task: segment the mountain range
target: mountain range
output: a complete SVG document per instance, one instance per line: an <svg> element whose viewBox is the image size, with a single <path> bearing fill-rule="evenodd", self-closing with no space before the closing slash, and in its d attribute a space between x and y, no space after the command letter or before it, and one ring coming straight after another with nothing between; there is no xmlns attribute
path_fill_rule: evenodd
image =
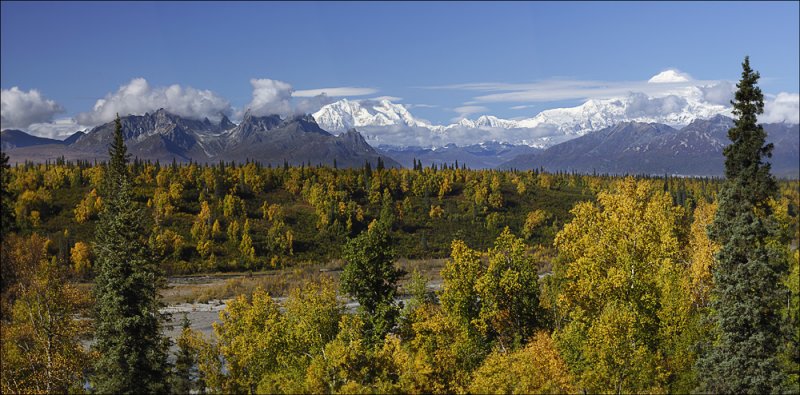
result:
<svg viewBox="0 0 800 395"><path fill-rule="evenodd" d="M632 173L720 176L724 173L724 157L721 150L729 143L727 131L733 124L728 107L702 100L703 92L695 88L686 88L681 94L655 98L636 93L620 98L589 100L575 107L546 110L531 118L512 120L483 115L475 119L464 118L450 125L435 125L413 116L405 106L386 100L342 100L325 106L313 114L322 128L333 131L356 128L365 135L366 140L405 166L410 166L414 159L421 159L425 163L453 163L456 159L470 167L485 168L501 167L522 169L541 168L553 170L623 174ZM775 144L772 161L774 175L800 177L799 133L797 124L763 124L768 133L768 141Z"/></svg>
<svg viewBox="0 0 800 395"><path fill-rule="evenodd" d="M699 176L722 176L724 172L723 148L730 143L726 133L734 124L731 118L719 115L708 119L697 119L679 130L667 125L655 123L625 122L599 130L551 147L539 153L521 155L503 164L501 168L529 169L542 168L548 171L574 171L584 173L639 174L661 174ZM800 174L800 127L796 124L762 124L767 133L767 142L775 144L771 158L767 159L772 163L772 173L778 176L798 178Z"/></svg>
<svg viewBox="0 0 800 395"><path fill-rule="evenodd" d="M53 144L60 145L70 145L86 133L78 131L64 140L57 140L30 135L20 130L10 129L2 130L2 137L0 140L0 147L4 152L19 147L25 147L29 146Z"/></svg>
<svg viewBox="0 0 800 395"><path fill-rule="evenodd" d="M122 117L121 123L129 153L137 158L165 161L185 161L206 162L255 160L265 164L279 165L285 162L295 165L310 163L352 167L361 166L367 161L375 165L381 154L370 146L357 131L351 130L335 136L320 128L313 117L306 115L283 118L276 115L261 117L245 114L242 122L237 125L224 116L218 124L207 120L194 120L181 117L161 109L156 112ZM12 162L53 160L62 156L68 160L103 160L107 158L108 147L112 140L115 127L113 121L94 128L86 134L76 134L64 141L39 138L18 131L6 130L2 132L2 143ZM398 163L389 158L383 158L386 167L401 167Z"/></svg>
<svg viewBox="0 0 800 395"><path fill-rule="evenodd" d="M516 145L525 145L537 148L546 148L600 129L626 122L660 123L675 127L682 127L697 119L705 119L718 115L730 115L728 107L709 103L700 99L703 93L695 88L687 88L680 96L672 95L659 98L650 98L643 94L635 94L613 99L591 99L576 107L559 108L542 111L533 117L520 119L504 119L489 115L483 115L475 119L463 118L449 125L435 125L426 120L415 117L404 105L394 103L387 99L369 100L340 100L324 106L312 115L323 129L336 133L356 127L373 146L413 147L418 146L429 148L451 145L465 146L488 141L493 141Z"/></svg>
<svg viewBox="0 0 800 395"><path fill-rule="evenodd" d="M370 122L413 136L414 130L427 129L428 125L386 102L382 103L382 111L375 110L376 106L365 108L362 103L348 107L355 116L330 118L331 113L282 117L275 115L259 117L246 113L238 125L223 116L219 122L189 119L172 114L162 109L152 113L122 117L121 121L129 151L134 156L149 160L207 162L256 160L265 164L324 164L345 167L361 166L367 161L374 165L381 156L387 167L411 166L415 159L426 165L458 162L471 168L544 169L551 171L573 171L586 173L639 174L702 176L722 176L724 168L723 148L729 143L727 132L734 120L722 115L694 119L683 127L654 122L622 121L593 131L584 131L582 126L573 128L573 134L561 134L565 141L542 148L534 146L487 139L487 134L470 136L472 144L461 145L450 143L438 146L377 144L381 139L370 139ZM60 157L70 160L105 160L115 125L111 122L96 127L86 133L78 132L63 141L35 137L18 130L2 130L0 141L13 162L54 160ZM774 175L800 178L800 131L797 124L763 124L775 148L771 160ZM464 127L483 127L498 128L509 127L508 121L486 116L473 121L463 119L459 123ZM337 135L329 132L323 125L329 121L336 123ZM437 129L440 135L448 129Z"/></svg>

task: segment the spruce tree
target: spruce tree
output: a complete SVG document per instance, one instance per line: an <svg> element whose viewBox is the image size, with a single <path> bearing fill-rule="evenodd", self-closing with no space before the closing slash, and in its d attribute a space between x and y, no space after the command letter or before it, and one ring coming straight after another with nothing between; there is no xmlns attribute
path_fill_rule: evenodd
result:
<svg viewBox="0 0 800 395"><path fill-rule="evenodd" d="M364 316L370 340L377 341L393 329L399 310L394 300L397 290L397 281L405 273L394 267L394 254L389 236L389 231L385 222L373 221L368 229L346 243L343 249L343 257L346 262L340 280L342 290L358 301L360 305L359 311Z"/></svg>
<svg viewBox="0 0 800 395"><path fill-rule="evenodd" d="M121 123L117 115L114 139L109 151L110 161L107 167L102 191L105 209L100 215L95 234L95 248L98 272L94 289L96 301L95 320L96 341L95 348L99 355L95 365L96 374L93 383L95 390L101 393L168 393L167 379L169 371L167 364L168 339L161 333L163 316L159 313L158 286L163 279L147 247L146 225L141 221L145 217L133 199L132 178L127 169L128 154L123 139Z"/></svg>
<svg viewBox="0 0 800 395"><path fill-rule="evenodd" d="M718 211L709 231L710 237L722 246L715 258L714 279L715 287L712 305L712 316L717 334L711 346L698 361L701 385L699 390L720 393L772 393L782 391L785 376L781 371L777 356L781 344L780 313L783 291L780 279L787 266L781 257L767 242L775 230L768 199L777 195L777 184L770 172L770 164L763 160L771 156L772 144L765 144L766 132L757 122L757 116L763 112L763 95L757 84L759 74L750 68L749 57L744 58L742 75L733 103L735 124L727 133L732 143L724 149L726 179L718 195Z"/></svg>
<svg viewBox="0 0 800 395"><path fill-rule="evenodd" d="M182 322L182 333L177 342L178 349L176 354L176 359L173 374L172 391L176 394L188 394L195 389L194 381L198 374L196 362L196 352L192 347L190 340L190 321L185 313Z"/></svg>
<svg viewBox="0 0 800 395"><path fill-rule="evenodd" d="M15 224L13 206L13 198L9 187L10 179L10 167L8 163L9 158L4 152L0 151L0 240L9 232L12 231Z"/></svg>

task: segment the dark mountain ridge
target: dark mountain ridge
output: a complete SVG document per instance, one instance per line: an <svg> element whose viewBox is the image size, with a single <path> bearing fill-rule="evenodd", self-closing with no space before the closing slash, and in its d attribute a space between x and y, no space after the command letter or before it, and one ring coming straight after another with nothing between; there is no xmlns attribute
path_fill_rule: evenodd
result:
<svg viewBox="0 0 800 395"><path fill-rule="evenodd" d="M721 150L730 143L726 133L733 125L733 120L722 115L707 119L699 119L678 130L667 125L627 122L602 129L551 147L538 154L521 155L503 164L501 168L531 169L540 168L550 171L573 171L585 173L636 174L703 176L722 176L724 172L724 157ZM769 160L772 164L772 173L780 177L800 177L800 130L796 124L762 124L767 133L767 141L774 144L773 156Z"/></svg>
<svg viewBox="0 0 800 395"><path fill-rule="evenodd" d="M0 132L0 148L5 151L17 148L40 145L47 145L51 144L60 145L69 145L73 143L82 136L85 134L82 132L77 132L70 136L64 140L58 140L49 138L34 136L26 133L20 130L11 129L7 129Z"/></svg>
<svg viewBox="0 0 800 395"><path fill-rule="evenodd" d="M225 116L218 122L187 119L161 109L152 113L125 116L120 119L129 153L141 159L184 162L191 161L199 162L238 161L252 160L267 164L300 164L304 163L332 165L335 161L337 165L344 167L362 166L366 161L376 165L378 157L383 157L386 167L401 167L398 163L374 150L355 129L336 137L322 129L309 114L283 119L276 115L260 117L247 113L240 124L235 125ZM94 128L84 135L71 136L68 143L52 140L24 146L16 145L7 150L11 160L17 162L26 160L37 161L52 160L62 156L68 159L105 160L114 132L114 121ZM16 131L32 139L41 139ZM24 141L23 137L18 137L13 141Z"/></svg>

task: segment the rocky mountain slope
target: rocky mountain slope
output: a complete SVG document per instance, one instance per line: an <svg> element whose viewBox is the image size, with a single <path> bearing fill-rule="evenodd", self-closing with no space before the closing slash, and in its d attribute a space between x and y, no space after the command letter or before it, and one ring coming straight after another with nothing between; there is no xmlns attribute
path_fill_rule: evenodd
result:
<svg viewBox="0 0 800 395"><path fill-rule="evenodd" d="M174 115L162 109L156 112L122 117L121 122L129 152L134 157L152 160L184 162L188 161L205 162L254 160L266 164L278 165L287 162L298 165L304 163L333 165L334 160L339 167L362 166L367 161L375 164L381 155L368 144L358 132L351 131L335 136L322 129L311 116L300 116L283 119L277 115L258 117L246 114L240 124L236 125L225 117L218 123L213 123L208 120L193 120ZM62 141L46 139L42 140L26 134L30 139L21 138L18 131L7 134L17 136L13 141L38 141L39 144L16 145L7 151L12 161L17 162L28 160L37 161L52 160L62 156L66 159L104 160L107 156L107 151L114 132L114 123L110 122L94 128L87 133ZM389 158L383 158L387 167L399 167L399 164Z"/></svg>

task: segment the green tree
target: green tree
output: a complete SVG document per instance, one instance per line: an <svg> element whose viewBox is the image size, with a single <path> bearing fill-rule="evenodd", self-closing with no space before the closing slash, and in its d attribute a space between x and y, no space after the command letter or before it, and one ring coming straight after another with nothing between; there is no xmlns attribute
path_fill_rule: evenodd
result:
<svg viewBox="0 0 800 395"><path fill-rule="evenodd" d="M109 151L110 160L103 190L104 210L101 214L96 231L94 248L98 272L94 289L96 302L95 321L96 339L95 350L100 354L95 366L94 388L100 393L161 393L168 392L167 376L169 371L167 364L168 341L161 332L163 318L159 311L158 286L161 280L161 275L147 247L147 228L142 221L144 215L133 199L132 180L127 168L128 154L123 138L121 122L117 116L114 139Z"/></svg>
<svg viewBox="0 0 800 395"><path fill-rule="evenodd" d="M399 311L394 301L397 289L397 281L403 273L394 267L394 257L385 223L374 221L369 228L356 237L348 241L344 247L343 258L347 262L340 279L342 290L358 301L362 312L368 322L368 331L375 335L374 339L379 339L391 330Z"/></svg>
<svg viewBox="0 0 800 395"><path fill-rule="evenodd" d="M385 343L374 344L367 337L365 325L361 315L343 315L339 324L339 331L335 339L327 343L321 353L315 356L308 367L305 381L306 393L341 393L348 394L365 393L400 393L397 382L404 360L402 350L396 337L388 336Z"/></svg>
<svg viewBox="0 0 800 395"><path fill-rule="evenodd" d="M786 376L779 366L778 351L781 344L780 310L785 290L780 280L786 269L785 259L767 243L774 234L776 227L768 201L777 195L777 184L764 157L771 157L772 144L765 144L766 132L757 122L757 116L764 111L763 95L756 83L761 75L750 68L749 57L745 57L741 79L733 102L735 123L727 134L733 143L724 149L726 179L718 195L718 209L710 231L711 238L721 246L714 268L714 290L712 304L718 334L710 349L698 362L701 379L700 390L724 393L772 393L782 391Z"/></svg>
<svg viewBox="0 0 800 395"><path fill-rule="evenodd" d="M422 275L416 268L412 273L409 281L404 287L405 294L411 297L404 305L399 318L399 335L404 337L411 332L411 325L417 309L429 303L433 303L432 295L428 294L427 289L427 278Z"/></svg>
<svg viewBox="0 0 800 395"><path fill-rule="evenodd" d="M172 383L172 391L176 394L187 394L196 388L195 383L199 374L197 367L197 352L192 346L190 339L191 334L190 323L188 316L184 314L182 322L182 330L181 335L177 340L178 350L176 354L176 360L173 372Z"/></svg>
<svg viewBox="0 0 800 395"><path fill-rule="evenodd" d="M4 152L0 151L0 238L10 231L15 224L14 213L12 206L12 194L9 188L10 174L10 167L8 163L9 158Z"/></svg>
<svg viewBox="0 0 800 395"><path fill-rule="evenodd" d="M481 309L475 325L487 338L499 340L501 348L526 341L532 335L535 328L541 324L541 313L539 307L539 292L537 268L531 256L527 254L527 247L522 240L511 233L508 226L496 240L493 248L488 251L488 265L485 271L475 284L475 289L481 301Z"/></svg>
<svg viewBox="0 0 800 395"><path fill-rule="evenodd" d="M506 227L486 254L488 265L481 261L481 253L470 249L460 240L453 240L451 258L442 270L443 287L440 296L443 311L470 330L471 334L479 333L487 339L499 341L499 346L504 349L526 341L532 335L535 328L541 326L543 316L539 306L539 291L537 269L532 257L527 252L527 246Z"/></svg>

